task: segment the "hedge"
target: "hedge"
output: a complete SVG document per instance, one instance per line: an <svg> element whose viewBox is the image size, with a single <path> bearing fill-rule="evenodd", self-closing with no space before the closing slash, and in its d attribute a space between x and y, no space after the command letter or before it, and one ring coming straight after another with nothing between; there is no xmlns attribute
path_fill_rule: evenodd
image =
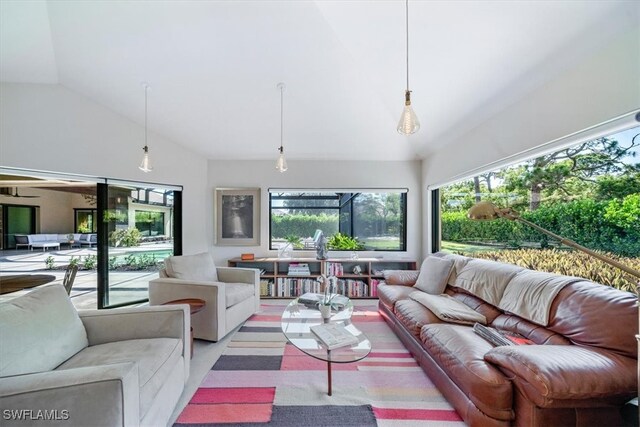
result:
<svg viewBox="0 0 640 427"><path fill-rule="evenodd" d="M586 199L540 207L536 211L523 213L522 217L562 237L573 240L586 247L632 257L640 256L640 195L628 195L624 200L596 201ZM510 247L519 247L528 243L537 243L542 247L546 247L550 239L532 228L519 222L506 220L486 221L474 221L467 219L466 212L444 212L442 216L442 240L458 242L494 242Z"/></svg>

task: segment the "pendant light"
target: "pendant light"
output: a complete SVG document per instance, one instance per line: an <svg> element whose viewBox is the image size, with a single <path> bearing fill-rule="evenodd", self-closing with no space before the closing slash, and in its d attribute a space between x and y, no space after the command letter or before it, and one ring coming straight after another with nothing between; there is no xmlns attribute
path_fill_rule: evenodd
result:
<svg viewBox="0 0 640 427"><path fill-rule="evenodd" d="M281 106L281 130L280 147L278 148L279 154L278 158L276 162L276 169L281 173L285 172L288 168L283 149L283 94L285 87L285 83L278 83L277 86L280 90Z"/></svg>
<svg viewBox="0 0 640 427"><path fill-rule="evenodd" d="M398 124L397 130L400 134L409 135L418 131L420 127L419 121L411 106L409 83L409 23L408 0L405 1L406 9L406 59L407 87L405 93L405 105Z"/></svg>
<svg viewBox="0 0 640 427"><path fill-rule="evenodd" d="M147 140L148 138L147 133L148 135L147 124L147 102L149 86L147 83L143 83L143 87L145 91L145 116L144 131L145 129L144 138L145 144L143 148L143 152L144 152L142 160L139 166L140 170L146 173L151 172L153 168L149 159L149 153Z"/></svg>

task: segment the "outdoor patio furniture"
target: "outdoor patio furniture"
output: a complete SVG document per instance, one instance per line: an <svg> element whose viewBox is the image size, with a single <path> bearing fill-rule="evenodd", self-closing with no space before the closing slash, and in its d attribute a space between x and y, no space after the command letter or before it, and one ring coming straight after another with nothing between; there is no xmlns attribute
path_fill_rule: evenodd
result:
<svg viewBox="0 0 640 427"><path fill-rule="evenodd" d="M79 243L82 248L82 246L86 246L93 247L95 244L97 247L97 235L95 234L81 234L78 240Z"/></svg>
<svg viewBox="0 0 640 427"><path fill-rule="evenodd" d="M29 250L31 246L27 235L16 235L14 236L15 240L15 245L16 249L18 249L22 246L26 246Z"/></svg>

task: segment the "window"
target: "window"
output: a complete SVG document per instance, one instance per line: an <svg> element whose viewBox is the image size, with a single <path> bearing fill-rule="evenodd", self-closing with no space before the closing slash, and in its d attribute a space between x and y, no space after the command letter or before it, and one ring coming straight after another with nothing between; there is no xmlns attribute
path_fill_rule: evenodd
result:
<svg viewBox="0 0 640 427"><path fill-rule="evenodd" d="M312 238L317 229L321 229L329 241L329 250L365 250L402 251L406 250L406 190L336 190L330 191L306 190L270 190L269 195L270 227L270 249L277 249L283 244L288 242L293 244L294 249L314 249ZM337 233L341 233L340 238L336 237Z"/></svg>
<svg viewBox="0 0 640 427"><path fill-rule="evenodd" d="M142 237L160 236L165 234L165 217L163 212L141 211L135 211L135 226L140 232Z"/></svg>
<svg viewBox="0 0 640 427"><path fill-rule="evenodd" d="M587 278L596 282L635 292L635 282L619 270L573 249L521 222L502 219L491 221L472 221L467 218L467 210L477 202L488 201L500 208L514 209L524 219L556 234L591 249L607 253L634 269L640 270L640 163L636 154L640 147L640 126L610 136L587 141L463 180L438 189L440 200L441 249L469 256L499 260L538 270Z"/></svg>
<svg viewBox="0 0 640 427"><path fill-rule="evenodd" d="M97 229L96 223L97 213L96 209L74 209L75 213L75 233L95 233Z"/></svg>

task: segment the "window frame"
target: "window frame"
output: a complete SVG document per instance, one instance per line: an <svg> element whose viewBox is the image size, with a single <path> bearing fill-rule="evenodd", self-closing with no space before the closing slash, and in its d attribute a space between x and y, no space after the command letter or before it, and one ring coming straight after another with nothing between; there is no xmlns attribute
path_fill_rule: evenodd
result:
<svg viewBox="0 0 640 427"><path fill-rule="evenodd" d="M375 194L392 193L400 194L401 216L401 231L398 235L400 239L400 248L396 249L376 249L366 248L357 252L375 251L384 252L407 252L407 234L408 196L407 198L408 189L402 188L372 189L348 189L268 189L269 202L268 206L269 220L269 250L278 250L278 247L274 247L272 233L272 218L274 209L282 209L282 207L274 207L273 200L288 200L292 199L282 195L288 193L301 193L298 199L317 200L337 200L337 206L287 206L287 209L324 210L335 210L338 215L338 231L351 237L355 237L353 232L355 220L354 211L354 202L359 195L365 193ZM349 221L340 220L343 216L343 210L348 212ZM313 193L317 196L304 196L305 193ZM292 249L295 251L304 251L309 249ZM326 193L335 193L335 196L331 196ZM343 200L344 196L348 199ZM336 249L336 251L346 251L340 250Z"/></svg>

